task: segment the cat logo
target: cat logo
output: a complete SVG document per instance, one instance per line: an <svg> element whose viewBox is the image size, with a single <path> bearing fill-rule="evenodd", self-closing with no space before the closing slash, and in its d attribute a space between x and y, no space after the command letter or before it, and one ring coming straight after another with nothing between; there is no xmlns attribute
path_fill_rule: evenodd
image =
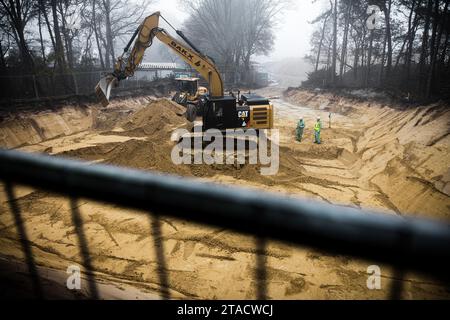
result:
<svg viewBox="0 0 450 320"><path fill-rule="evenodd" d="M239 111L238 113L238 117L241 118L247 118L248 116L248 111Z"/></svg>

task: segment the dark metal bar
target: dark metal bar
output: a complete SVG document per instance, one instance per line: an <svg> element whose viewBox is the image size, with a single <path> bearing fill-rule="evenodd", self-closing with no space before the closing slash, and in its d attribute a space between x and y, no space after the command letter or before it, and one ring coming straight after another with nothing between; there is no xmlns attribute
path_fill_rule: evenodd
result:
<svg viewBox="0 0 450 320"><path fill-rule="evenodd" d="M402 269L396 268L393 273L391 286L390 289L390 293L389 300L401 300L404 282L403 280L404 276L404 272Z"/></svg>
<svg viewBox="0 0 450 320"><path fill-rule="evenodd" d="M91 261L91 256L89 252L87 240L84 231L82 218L79 209L78 203L76 199L72 198L70 200L70 204L72 215L72 222L75 228L79 243L80 253L83 260L83 264L86 270L86 274L88 279L89 287L90 291L91 299L99 299L97 287L95 279L94 270Z"/></svg>
<svg viewBox="0 0 450 320"><path fill-rule="evenodd" d="M291 198L278 196L260 191L252 191L241 188L233 188L146 172L103 165L95 165L54 157L10 151L0 150L0 179L7 180L53 191L58 193L104 201L132 208L161 213L171 216L209 225L229 228L236 231L270 239L276 239L309 246L339 254L346 254L381 262L386 262L405 269L424 272L449 282L450 258L450 226L442 222L435 222L421 219L374 213L341 206L334 206Z"/></svg>
<svg viewBox="0 0 450 320"><path fill-rule="evenodd" d="M152 233L154 241L155 251L158 264L157 267L157 271L159 279L159 284L161 297L165 300L170 300L169 282L168 278L167 269L165 258L162 238L161 223L159 214L158 216L156 213L151 221L151 225Z"/></svg>
<svg viewBox="0 0 450 320"><path fill-rule="evenodd" d="M404 284L403 279L403 275L405 274L407 266L401 265L394 268L392 283L390 290L390 300L400 300L402 296L403 286ZM400 235L399 240L399 246L404 249L398 253L401 259L404 250L410 246L411 241L409 233L402 230L399 234Z"/></svg>
<svg viewBox="0 0 450 320"><path fill-rule="evenodd" d="M257 300L267 300L267 274L266 261L267 257L266 252L266 240L260 237L256 239L256 266L255 275L257 287L256 289L257 295Z"/></svg>
<svg viewBox="0 0 450 320"><path fill-rule="evenodd" d="M43 299L44 295L42 285L38 271L36 265L29 240L27 234L21 214L20 209L15 196L12 184L8 181L5 186L5 189L10 207L12 213L14 218L15 224L21 245L32 283L33 290L36 298L39 299Z"/></svg>

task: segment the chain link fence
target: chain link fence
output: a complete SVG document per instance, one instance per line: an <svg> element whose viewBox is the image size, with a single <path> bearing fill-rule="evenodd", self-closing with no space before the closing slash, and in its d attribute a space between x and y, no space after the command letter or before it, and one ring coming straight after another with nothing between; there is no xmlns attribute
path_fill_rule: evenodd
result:
<svg viewBox="0 0 450 320"><path fill-rule="evenodd" d="M96 85L102 77L111 71L95 70L97 71L80 72L76 72L61 74L55 74L17 75L12 74L0 76L0 101L17 101L38 100L52 98L61 98L82 95L90 95L94 94L94 89ZM158 79L174 77L181 74L193 77L199 77L199 75L194 69L187 68L185 69L175 69L168 73L166 72L162 77L159 69L139 69L140 74L145 71L146 76L135 76L121 82L119 87L113 91L116 92L141 89L154 85L154 81ZM233 69L219 66L224 83L225 89L235 88L241 86L244 80L242 74ZM257 86L262 86L267 85L260 73L253 70L249 74L245 76L245 81ZM200 84L206 86L207 82L201 79Z"/></svg>
<svg viewBox="0 0 450 320"><path fill-rule="evenodd" d="M85 95L92 95L96 85L103 76L109 72L106 71L93 71L89 72L80 72L61 74L22 75L17 75L0 76L0 85L2 89L0 95L0 100L38 100L48 98L61 98L70 96ZM121 82L120 89L138 89L149 85L151 81L140 80L135 77L133 77Z"/></svg>

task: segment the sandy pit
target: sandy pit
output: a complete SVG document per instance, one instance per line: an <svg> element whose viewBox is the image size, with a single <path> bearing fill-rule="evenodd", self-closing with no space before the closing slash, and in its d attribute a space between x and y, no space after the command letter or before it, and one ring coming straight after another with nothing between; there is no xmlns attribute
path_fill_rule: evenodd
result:
<svg viewBox="0 0 450 320"><path fill-rule="evenodd" d="M275 176L262 176L257 165L175 165L171 160L171 151L175 143L170 141L171 133L178 128L192 128L184 119L182 108L165 99L155 100L145 97L116 100L107 110L94 105L69 105L56 111L28 112L6 116L0 124L0 146L31 152L42 152L60 156L198 178L230 185L236 184L336 204L380 211L393 215L420 216L450 222L450 136L450 112L447 105L437 104L401 110L372 101L361 101L293 89L284 98L279 88L261 90L260 94L279 97L272 100L276 108L275 125L280 131L280 170ZM228 231L191 224L187 221L161 218L162 240L166 262L169 292L172 298L256 299L257 280L255 239ZM375 263L270 241L266 249L268 298L277 299L381 299L389 297L389 288L400 280L403 287L402 299L449 298L450 292L434 280L406 272L402 280L396 278L390 267L382 265L382 290L367 290L367 267ZM92 262L100 285L117 290L102 294L102 298L127 298L152 299L159 298L159 282L155 243L155 218L141 213L87 200L78 200L78 207L83 219ZM65 271L69 265L82 263L75 231L72 223L69 199L29 188L16 187L15 191L36 261L42 270ZM21 261L23 256L5 192L0 188L0 255L3 259ZM314 145L312 128L317 115L323 117L323 145ZM301 115L305 118L307 126L302 144L295 141L295 125ZM331 111L331 129L328 121Z"/></svg>

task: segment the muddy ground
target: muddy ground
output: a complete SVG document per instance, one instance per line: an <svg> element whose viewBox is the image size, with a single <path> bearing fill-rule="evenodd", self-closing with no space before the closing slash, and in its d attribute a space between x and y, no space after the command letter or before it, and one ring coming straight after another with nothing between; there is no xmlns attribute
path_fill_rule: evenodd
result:
<svg viewBox="0 0 450 320"><path fill-rule="evenodd" d="M155 100L150 97L119 99L106 109L93 105L70 105L51 111L11 113L0 122L0 146L32 152L43 152L55 155L192 177L225 184L242 185L340 205L382 211L386 214L422 216L441 220L447 224L450 220L450 172L449 167L450 137L450 112L447 105L437 104L400 110L378 102L336 97L330 94L296 90L289 91L285 97L278 88L260 90L261 95L271 96L276 109L275 127L280 130L280 170L275 176L261 176L260 166L206 165L174 165L169 157L174 144L169 139L176 128L191 128L183 117L183 109L167 100ZM169 291L172 298L252 299L256 297L256 243L254 238L235 234L227 230L194 225L186 221L162 219L162 241L166 260ZM450 292L434 280L407 273L402 280L395 278L390 267L382 265L382 290L367 290L367 267L375 263L270 241L266 251L268 297L275 299L380 299L389 297L389 290L394 282L401 281L404 289L401 297L409 299L430 298L450 298ZM103 287L116 288L113 295L106 288L101 295L105 298L159 298L159 281L155 245L155 220L144 214L86 200L78 200L78 207L83 219L93 266ZM35 258L45 274L50 270L64 272L70 264L81 264L78 242L72 222L69 199L18 186L15 191L23 215ZM21 261L23 257L5 192L0 190L0 254L4 259ZM321 116L324 125L322 146L313 144L313 124L316 116ZM295 142L295 125L301 115L307 124L303 143Z"/></svg>

